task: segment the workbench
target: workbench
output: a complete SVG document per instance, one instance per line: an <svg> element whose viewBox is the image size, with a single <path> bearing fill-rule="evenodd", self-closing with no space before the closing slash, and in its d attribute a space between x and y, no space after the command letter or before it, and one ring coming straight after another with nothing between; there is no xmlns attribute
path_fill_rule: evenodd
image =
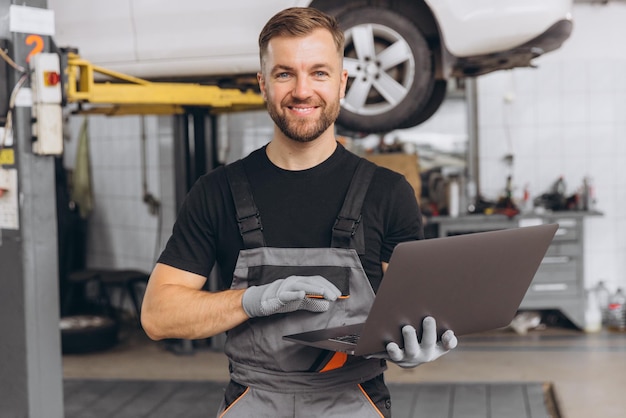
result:
<svg viewBox="0 0 626 418"><path fill-rule="evenodd" d="M547 211L540 213L531 213L508 217L504 215L490 215L474 214L455 217L439 216L428 218L425 224L427 231L431 231L430 237L441 237L534 225L545 223L559 223L559 228L520 306L520 310L558 310L578 328L584 328L585 297L584 264L584 222L587 217L603 215L596 211L563 211L555 212Z"/></svg>

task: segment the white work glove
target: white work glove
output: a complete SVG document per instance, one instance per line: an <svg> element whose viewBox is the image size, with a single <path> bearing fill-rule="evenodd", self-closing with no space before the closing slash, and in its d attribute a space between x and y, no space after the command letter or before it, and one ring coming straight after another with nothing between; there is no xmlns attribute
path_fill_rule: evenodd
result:
<svg viewBox="0 0 626 418"><path fill-rule="evenodd" d="M400 348L397 343L391 342L387 344L385 352L369 356L369 358L383 358L390 361L404 368L410 368L415 367L421 364L433 361L445 354L456 347L458 341L452 330L445 331L442 336L441 342L437 343L437 335L436 322L433 317L426 317L423 322L422 342L418 342L417 334L415 329L412 325L407 325L402 328L402 333L404 340L404 349Z"/></svg>
<svg viewBox="0 0 626 418"><path fill-rule="evenodd" d="M280 279L265 285L249 287L243 294L242 305L249 318L291 312L298 310L305 310L313 312L323 312L329 310L330 302L335 300L342 294L338 288L322 276L290 276L284 279Z"/></svg>

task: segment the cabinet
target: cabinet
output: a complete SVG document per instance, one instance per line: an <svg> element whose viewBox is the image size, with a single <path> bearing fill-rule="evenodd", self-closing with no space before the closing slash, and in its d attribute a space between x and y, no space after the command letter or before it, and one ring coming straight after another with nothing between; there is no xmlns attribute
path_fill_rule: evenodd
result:
<svg viewBox="0 0 626 418"><path fill-rule="evenodd" d="M440 237L533 225L541 223L559 223L559 228L521 304L519 309L536 310L559 310L575 325L582 329L584 325L585 297L584 276L584 221L586 217L602 215L598 212L550 212L542 214L521 215L511 218L501 215L471 215L456 217L433 217L428 219L428 224L437 228L434 236Z"/></svg>

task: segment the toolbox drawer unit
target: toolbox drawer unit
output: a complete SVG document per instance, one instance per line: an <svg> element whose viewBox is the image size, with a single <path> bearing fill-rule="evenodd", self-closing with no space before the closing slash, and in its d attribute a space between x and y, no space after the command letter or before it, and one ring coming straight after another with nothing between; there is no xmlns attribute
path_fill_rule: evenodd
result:
<svg viewBox="0 0 626 418"><path fill-rule="evenodd" d="M437 225L435 236L441 237L525 226L541 223L559 223L559 228L520 306L520 310L558 310L578 328L584 328L585 297L584 274L584 219L589 216L599 216L600 212L576 212L564 211L541 214L518 215L512 218L501 215L471 215L456 217L431 217L428 222Z"/></svg>

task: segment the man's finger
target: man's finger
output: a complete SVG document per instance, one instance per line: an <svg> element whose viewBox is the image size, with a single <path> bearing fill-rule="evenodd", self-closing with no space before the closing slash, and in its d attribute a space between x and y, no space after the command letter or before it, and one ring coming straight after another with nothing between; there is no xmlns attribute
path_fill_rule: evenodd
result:
<svg viewBox="0 0 626 418"><path fill-rule="evenodd" d="M313 299L305 298L301 303L300 308L312 312L327 312L330 307L330 301L323 299Z"/></svg>
<svg viewBox="0 0 626 418"><path fill-rule="evenodd" d="M320 276L292 276L286 279L288 281L285 287L285 290L301 290L312 297L316 297L317 296L332 301L336 300L341 294L340 290L333 284L326 279Z"/></svg>
<svg viewBox="0 0 626 418"><path fill-rule="evenodd" d="M420 350L420 346L417 338L417 334L415 329L412 325L407 325L402 328L402 333L404 341L404 345L405 357L416 357Z"/></svg>
<svg viewBox="0 0 626 418"><path fill-rule="evenodd" d="M422 326L423 326L422 338L421 343L422 348L435 346L437 341L436 323L433 317L427 316L429 317L424 318Z"/></svg>
<svg viewBox="0 0 626 418"><path fill-rule="evenodd" d="M447 330L442 336L442 345L445 350L451 350L455 348L457 346L458 342L457 338L452 330Z"/></svg>
<svg viewBox="0 0 626 418"><path fill-rule="evenodd" d="M389 342L386 347L390 360L394 361L396 362L401 361L405 358L404 357L403 351L399 348L398 344L394 342Z"/></svg>
<svg viewBox="0 0 626 418"><path fill-rule="evenodd" d="M282 303L286 303L304 299L306 295L305 291L303 290L283 290L278 294L278 298Z"/></svg>

